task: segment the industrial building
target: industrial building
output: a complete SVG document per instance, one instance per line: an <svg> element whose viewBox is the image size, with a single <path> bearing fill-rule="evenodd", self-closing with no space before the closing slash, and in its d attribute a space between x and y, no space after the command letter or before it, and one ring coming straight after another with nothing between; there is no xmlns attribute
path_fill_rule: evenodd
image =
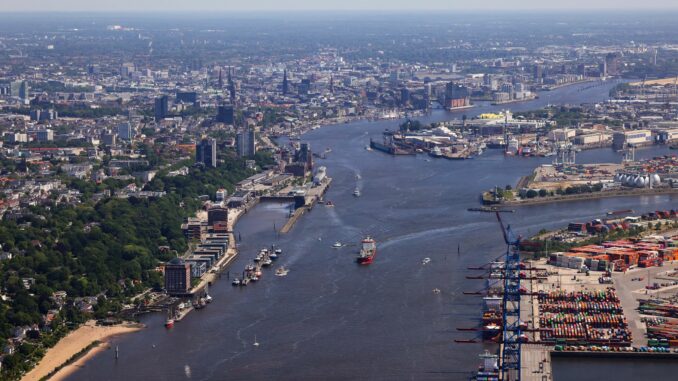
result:
<svg viewBox="0 0 678 381"><path fill-rule="evenodd" d="M650 130L632 130L628 131L618 131L613 134L613 148L616 150L621 150L629 146L637 147L651 144L653 143L652 134Z"/></svg>

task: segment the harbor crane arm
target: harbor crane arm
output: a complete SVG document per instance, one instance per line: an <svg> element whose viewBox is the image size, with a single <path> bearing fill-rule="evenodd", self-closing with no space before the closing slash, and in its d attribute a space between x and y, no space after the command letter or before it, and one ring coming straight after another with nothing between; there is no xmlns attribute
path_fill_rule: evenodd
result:
<svg viewBox="0 0 678 381"><path fill-rule="evenodd" d="M519 245L521 237L516 237L511 229L510 225L505 227L503 222L501 218L500 211L496 211L496 216L499 223L501 227L505 243L510 246L515 246Z"/></svg>

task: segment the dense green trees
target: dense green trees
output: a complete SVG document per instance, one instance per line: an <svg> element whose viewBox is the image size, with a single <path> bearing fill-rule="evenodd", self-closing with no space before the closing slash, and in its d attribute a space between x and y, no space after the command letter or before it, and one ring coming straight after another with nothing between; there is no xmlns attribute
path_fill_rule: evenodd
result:
<svg viewBox="0 0 678 381"><path fill-rule="evenodd" d="M200 203L198 195L213 195L221 186L232 192L237 182L255 172L245 168L243 160L226 155L218 168L192 167L188 176L168 177L162 173L147 185L147 189L168 192L163 198L107 198L97 203L87 202L77 206L32 207L20 219L0 221L0 241L3 251L13 253L13 259L0 262L0 280L3 291L10 299L0 303L0 342L11 336L11 327L37 324L42 325L42 316L56 306L52 297L55 291L65 290L70 298L62 314L65 321L81 322L84 318L72 301L74 297L96 296L98 301L93 312L95 317L101 318L120 310L125 299L135 295L149 287L160 289L163 282L161 275L154 270L159 261L166 261L176 254L161 248L168 246L180 254L187 249L187 242L180 227L185 218L194 214ZM98 185L88 181L74 180L68 186L78 189L87 196L105 189L115 189L124 184L106 183ZM22 365L21 355L9 356L3 367L4 376L19 371ZM270 155L263 154L256 157L257 163L262 166L270 162ZM25 287L24 280L28 281L29 288Z"/></svg>

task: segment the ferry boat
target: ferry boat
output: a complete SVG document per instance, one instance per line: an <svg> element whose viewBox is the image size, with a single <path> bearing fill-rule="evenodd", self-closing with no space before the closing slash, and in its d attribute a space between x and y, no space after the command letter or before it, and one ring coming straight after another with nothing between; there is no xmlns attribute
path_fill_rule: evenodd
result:
<svg viewBox="0 0 678 381"><path fill-rule="evenodd" d="M357 263L363 265L368 265L372 263L373 259L376 254L376 241L369 236L366 236L362 241L362 246L359 255L357 259Z"/></svg>
<svg viewBox="0 0 678 381"><path fill-rule="evenodd" d="M356 197L360 197L361 195L361 193L359 189L357 188L355 188L353 192L353 195Z"/></svg>
<svg viewBox="0 0 678 381"><path fill-rule="evenodd" d="M480 359L484 362L479 367L477 372L473 379L477 381L498 381L499 377L498 356L485 351L483 354L479 355Z"/></svg>

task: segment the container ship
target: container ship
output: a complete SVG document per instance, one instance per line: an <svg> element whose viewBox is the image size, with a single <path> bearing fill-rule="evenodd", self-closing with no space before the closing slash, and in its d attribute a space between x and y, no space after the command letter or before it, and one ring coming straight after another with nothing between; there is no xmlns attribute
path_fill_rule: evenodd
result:
<svg viewBox="0 0 678 381"><path fill-rule="evenodd" d="M368 265L372 263L373 259L376 254L376 244L375 240L368 236L362 240L362 246L359 255L357 259L357 263L363 265Z"/></svg>
<svg viewBox="0 0 678 381"><path fill-rule="evenodd" d="M472 379L476 381L498 381L499 377L498 356L491 354L487 351L486 351L478 357L482 360L482 364L479 368L477 372Z"/></svg>

